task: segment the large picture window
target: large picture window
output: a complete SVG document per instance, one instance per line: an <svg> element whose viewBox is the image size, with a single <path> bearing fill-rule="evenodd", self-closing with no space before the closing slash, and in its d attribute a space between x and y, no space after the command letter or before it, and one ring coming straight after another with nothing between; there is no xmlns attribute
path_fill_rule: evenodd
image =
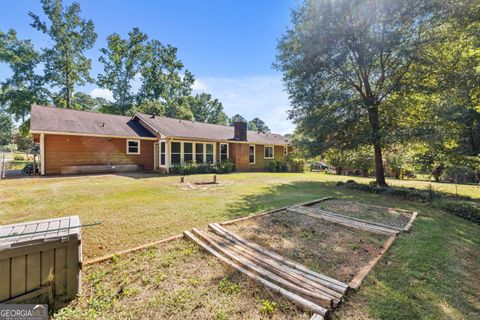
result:
<svg viewBox="0 0 480 320"><path fill-rule="evenodd" d="M194 144L185 142L184 145L184 162L192 162L193 160L193 145Z"/></svg>
<svg viewBox="0 0 480 320"><path fill-rule="evenodd" d="M264 153L264 158L267 159L274 159L274 147L272 146L265 146Z"/></svg>
<svg viewBox="0 0 480 320"><path fill-rule="evenodd" d="M213 163L214 157L214 145L212 144L206 144L206 162L209 163Z"/></svg>
<svg viewBox="0 0 480 320"><path fill-rule="evenodd" d="M181 143L179 142L172 142L171 145L171 164L173 165L180 164L181 162Z"/></svg>
<svg viewBox="0 0 480 320"><path fill-rule="evenodd" d="M196 163L204 163L204 144L202 143L195 143L196 147L195 159Z"/></svg>
<svg viewBox="0 0 480 320"><path fill-rule="evenodd" d="M226 161L228 158L228 144L226 143L221 143L220 146L220 160L222 161Z"/></svg>
<svg viewBox="0 0 480 320"><path fill-rule="evenodd" d="M249 163L251 164L255 164L255 145L250 145L249 148Z"/></svg>
<svg viewBox="0 0 480 320"><path fill-rule="evenodd" d="M140 141L138 140L127 140L127 154L133 155L137 155L140 154Z"/></svg>

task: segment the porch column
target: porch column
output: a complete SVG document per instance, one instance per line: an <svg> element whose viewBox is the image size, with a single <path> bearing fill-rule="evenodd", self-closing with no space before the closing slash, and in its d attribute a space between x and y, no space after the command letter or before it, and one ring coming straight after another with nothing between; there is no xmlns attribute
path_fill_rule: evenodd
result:
<svg viewBox="0 0 480 320"><path fill-rule="evenodd" d="M45 135L46 134L42 133L40 135L40 152L41 170L41 174L42 176L45 175Z"/></svg>

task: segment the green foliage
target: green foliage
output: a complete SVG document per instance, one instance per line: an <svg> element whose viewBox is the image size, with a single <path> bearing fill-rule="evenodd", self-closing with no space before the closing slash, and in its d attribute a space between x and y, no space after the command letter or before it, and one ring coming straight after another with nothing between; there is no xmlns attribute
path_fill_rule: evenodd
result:
<svg viewBox="0 0 480 320"><path fill-rule="evenodd" d="M266 125L264 121L256 117L247 123L248 130L257 131L264 133L270 132L270 128Z"/></svg>
<svg viewBox="0 0 480 320"><path fill-rule="evenodd" d="M247 123L247 121L244 117L239 114L237 114L233 116L230 120L231 125L233 126L233 123L236 122L243 122Z"/></svg>
<svg viewBox="0 0 480 320"><path fill-rule="evenodd" d="M73 109L88 111L102 111L103 109L108 107L110 103L106 99L98 97L94 98L88 94L81 92L75 92L73 96Z"/></svg>
<svg viewBox="0 0 480 320"><path fill-rule="evenodd" d="M99 60L104 66L104 72L98 76L98 86L108 89L112 91L116 107L116 113L121 114L126 114L135 102L136 97L132 90L131 83L140 70L144 53L144 46L147 39L147 35L141 32L138 28L134 28L129 34L128 39L122 39L119 34L115 33L107 37L107 47L100 49L101 55Z"/></svg>
<svg viewBox="0 0 480 320"><path fill-rule="evenodd" d="M283 77L292 106L289 115L298 125L299 132L304 136L305 144L317 154L333 146L343 149L372 145L375 149L377 184L385 185L382 161L382 148L393 136L388 134L399 130L391 130L392 125L397 124L401 114L395 110L396 105L389 104L387 100L405 85L405 75L425 41L425 35L431 14L425 7L426 2L385 0L381 1L352 1L306 0L292 15L292 26L279 41L276 68L283 72Z"/></svg>
<svg viewBox="0 0 480 320"><path fill-rule="evenodd" d="M224 278L219 282L218 289L220 292L225 293L231 295L238 293L240 291L240 287L238 283L228 280L230 279Z"/></svg>
<svg viewBox="0 0 480 320"><path fill-rule="evenodd" d="M13 156L13 159L16 161L23 161L25 160L25 156L24 155L19 153L15 153Z"/></svg>
<svg viewBox="0 0 480 320"><path fill-rule="evenodd" d="M53 47L43 49L43 61L45 64L45 73L44 75L46 82L55 87L59 87L60 91L56 97L56 105L71 108L73 107L72 96L76 85L83 85L94 81L89 74L91 67L91 60L84 55L85 51L92 48L96 42L97 36L94 30L94 25L92 20L85 20L80 17L80 5L75 2L68 6L63 7L63 2L59 0L42 0L42 8L50 23L43 22L38 15L31 12L28 14L33 18L32 26L36 29L48 35L53 42Z"/></svg>
<svg viewBox="0 0 480 320"><path fill-rule="evenodd" d="M9 115L1 111L0 112L0 146L4 146L10 144L12 137L13 127L13 123Z"/></svg>
<svg viewBox="0 0 480 320"><path fill-rule="evenodd" d="M443 182L478 182L478 178L477 174L474 169L466 166L462 166L448 165L442 172L439 180Z"/></svg>
<svg viewBox="0 0 480 320"><path fill-rule="evenodd" d="M233 163L229 160L225 160L227 161L218 162L214 164L207 164L199 163L199 164L192 162L186 162L176 165L175 165L170 168L170 172L174 174L187 175L193 174L216 173L229 173L233 171L234 167Z"/></svg>
<svg viewBox="0 0 480 320"><path fill-rule="evenodd" d="M189 102L190 108L193 114L196 121L222 125L228 125L228 116L224 112L222 103L217 99L212 99L212 95L205 93L201 93L191 97Z"/></svg>
<svg viewBox="0 0 480 320"><path fill-rule="evenodd" d="M398 197L406 200L420 202L428 202L434 204L432 205L447 212L469 220L473 222L480 223L480 205L478 202L474 202L471 198L464 196L453 195L437 191L430 187L425 190L421 190L413 188L395 187L378 187L375 183L367 184L359 184L352 180L350 180L345 183L341 182L337 183L337 186L343 186L349 189L359 190L373 193L382 194Z"/></svg>
<svg viewBox="0 0 480 320"><path fill-rule="evenodd" d="M0 92L0 105L8 115L12 115L15 120L24 122L27 118L30 112L31 104L37 104L46 103L48 98L49 93L44 84L44 78L36 73L36 69L41 61L41 56L39 52L35 50L30 40L22 40L18 39L15 30L11 29L6 33L0 32L0 62L6 63L12 72L12 76L1 83Z"/></svg>
<svg viewBox="0 0 480 320"><path fill-rule="evenodd" d="M263 314L269 317L272 317L275 312L277 308L277 306L276 302L266 299L262 301L260 311Z"/></svg>

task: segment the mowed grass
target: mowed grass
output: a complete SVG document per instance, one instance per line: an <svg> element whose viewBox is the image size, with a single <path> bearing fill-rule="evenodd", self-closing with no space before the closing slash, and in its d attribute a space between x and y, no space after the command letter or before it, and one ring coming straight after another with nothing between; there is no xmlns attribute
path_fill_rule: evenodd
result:
<svg viewBox="0 0 480 320"><path fill-rule="evenodd" d="M210 222L226 220L329 195L368 203L419 211L419 215L410 233L401 235L368 277L358 292L352 295L334 316L338 319L480 319L480 226L463 219L435 210L428 205L403 201L396 198L335 187L335 183L351 178L312 173L306 174L236 173L219 176L220 185L192 189L181 187L178 182L179 177L150 175L110 176L8 180L0 181L0 220L2 224L76 214L80 215L83 223L102 221L102 226L87 228L83 231L85 257L94 257L172 235L195 226L203 227ZM479 187L471 185L458 185L458 193L480 198ZM427 182L389 180L389 184L403 184L410 187L427 187ZM455 193L455 185L431 183L435 189ZM199 175L186 180L205 181L211 179L211 175ZM135 259L131 259L131 264L125 264L124 268L135 268Z"/></svg>

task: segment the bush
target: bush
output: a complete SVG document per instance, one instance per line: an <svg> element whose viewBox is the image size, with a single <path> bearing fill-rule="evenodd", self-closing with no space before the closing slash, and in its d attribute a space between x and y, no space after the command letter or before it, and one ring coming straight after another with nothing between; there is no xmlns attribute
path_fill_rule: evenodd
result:
<svg viewBox="0 0 480 320"><path fill-rule="evenodd" d="M444 170L440 176L440 181L449 182L477 182L477 176L475 170L468 167L462 166L447 166Z"/></svg>
<svg viewBox="0 0 480 320"><path fill-rule="evenodd" d="M434 203L434 206L445 211L466 219L480 224L480 206L473 202L468 201L450 200L441 200Z"/></svg>
<svg viewBox="0 0 480 320"><path fill-rule="evenodd" d="M359 184L352 180L348 180L346 183L340 182L336 185L345 188L375 193L380 193L397 197L410 201L423 202L428 202L433 204L433 206L455 215L462 217L476 223L480 223L480 204L473 201L470 197L454 195L442 192L436 191L431 185L424 190L414 189L416 188L392 187L378 187L375 183L365 184Z"/></svg>
<svg viewBox="0 0 480 320"><path fill-rule="evenodd" d="M220 162L213 164L198 164L191 162L185 162L174 166L170 168L170 172L174 174L187 175L191 174L214 173L228 173L232 172L234 167L232 162L228 160Z"/></svg>
<svg viewBox="0 0 480 320"><path fill-rule="evenodd" d="M15 153L13 156L13 159L16 161L25 161L25 156L19 153Z"/></svg>
<svg viewBox="0 0 480 320"><path fill-rule="evenodd" d="M285 170L281 170L285 168L284 167L280 161L276 160L271 160L273 161L269 161L267 166L267 170L271 172L277 172L286 171L286 168Z"/></svg>

